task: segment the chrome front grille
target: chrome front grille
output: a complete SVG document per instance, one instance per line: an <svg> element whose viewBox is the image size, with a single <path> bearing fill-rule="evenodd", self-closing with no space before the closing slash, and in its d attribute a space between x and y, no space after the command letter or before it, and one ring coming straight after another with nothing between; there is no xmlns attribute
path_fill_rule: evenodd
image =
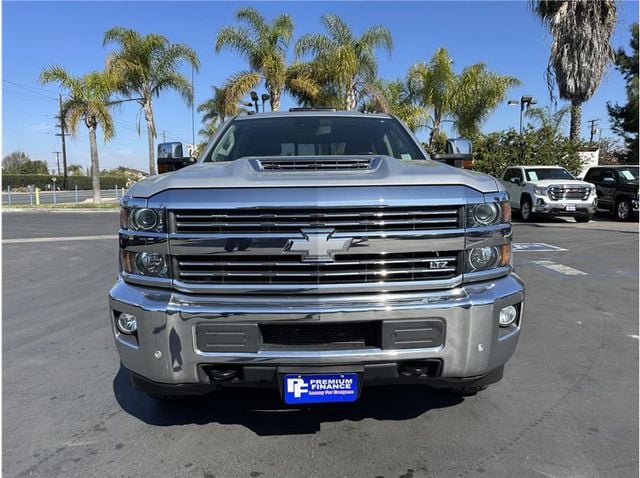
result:
<svg viewBox="0 0 640 478"><path fill-rule="evenodd" d="M456 229L460 227L460 207L431 207L379 207L357 208L297 208L214 210L181 210L173 212L173 224L174 232L184 234L254 233L299 233L302 228L332 228L336 232L354 232L365 233L375 231L407 231Z"/></svg>
<svg viewBox="0 0 640 478"><path fill-rule="evenodd" d="M590 188L578 186L579 187L569 187L553 186L548 189L549 198L554 201L566 199L574 199L587 200L589 196L590 192Z"/></svg>
<svg viewBox="0 0 640 478"><path fill-rule="evenodd" d="M324 284L406 282L453 278L460 273L459 262L459 252L448 251L444 252L427 252L372 254L360 254L354 253L336 254L333 262L321 263L303 262L301 255L258 255L224 254L189 256L179 256L174 258L174 277L184 282L215 284Z"/></svg>

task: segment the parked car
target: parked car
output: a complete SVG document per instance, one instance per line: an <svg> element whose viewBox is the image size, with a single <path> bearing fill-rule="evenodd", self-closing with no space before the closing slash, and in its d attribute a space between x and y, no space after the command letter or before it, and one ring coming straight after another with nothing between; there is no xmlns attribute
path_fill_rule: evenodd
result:
<svg viewBox="0 0 640 478"><path fill-rule="evenodd" d="M616 219L623 221L629 220L639 211L639 184L638 180L639 176L639 167L636 165L611 165L592 167L585 173L585 181L595 184L598 198L598 208L604 209L615 214Z"/></svg>
<svg viewBox="0 0 640 478"><path fill-rule="evenodd" d="M519 211L523 221L531 221L536 215L557 216L573 216L576 222L589 222L596 209L597 202L595 188L593 184L575 179L568 170L559 166L514 166L506 169L502 178L502 182L509 194L512 209Z"/></svg>
<svg viewBox="0 0 640 478"><path fill-rule="evenodd" d="M110 321L122 365L131 372L133 386L163 400L183 394L202 394L221 387L246 385L278 387L286 404L356 400L364 384L422 383L471 395L502 378L504 366L515 350L523 321L524 285L512 269L512 228L506 191L494 177L433 162L409 129L391 114L304 110L239 116L228 120L195 162L181 157L181 145L159 145L158 170L175 170L134 183L123 199L120 232L120 274L110 293Z"/></svg>

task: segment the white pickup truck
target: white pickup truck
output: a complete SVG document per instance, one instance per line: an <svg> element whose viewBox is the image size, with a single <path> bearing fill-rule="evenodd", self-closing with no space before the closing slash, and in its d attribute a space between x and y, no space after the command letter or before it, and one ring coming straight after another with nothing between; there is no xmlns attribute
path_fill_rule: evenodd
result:
<svg viewBox="0 0 640 478"><path fill-rule="evenodd" d="M576 222L589 222L596 210L597 202L597 197L594 185L574 178L569 171L559 166L514 166L506 169L503 176L502 181L509 194L512 209L519 210L522 218L525 222L531 221L536 214L541 214L549 216L573 216Z"/></svg>

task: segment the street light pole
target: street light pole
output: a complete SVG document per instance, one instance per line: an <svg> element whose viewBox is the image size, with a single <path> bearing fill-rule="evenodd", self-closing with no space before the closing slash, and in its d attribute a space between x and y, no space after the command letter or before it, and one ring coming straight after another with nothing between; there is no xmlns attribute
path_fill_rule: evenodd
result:
<svg viewBox="0 0 640 478"><path fill-rule="evenodd" d="M523 95L520 100L509 100L508 103L509 106L520 105L520 114L519 133L522 137L523 129L523 115L525 111L532 105L537 104L537 102L532 96L528 95Z"/></svg>

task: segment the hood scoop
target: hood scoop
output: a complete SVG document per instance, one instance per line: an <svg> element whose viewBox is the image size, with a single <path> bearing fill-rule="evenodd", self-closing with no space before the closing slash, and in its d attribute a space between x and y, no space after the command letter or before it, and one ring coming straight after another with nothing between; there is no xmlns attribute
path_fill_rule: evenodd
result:
<svg viewBox="0 0 640 478"><path fill-rule="evenodd" d="M333 156L319 157L275 157L255 159L249 160L257 172L293 172L336 171L372 171L377 169L380 165L381 161L381 157L337 157Z"/></svg>

